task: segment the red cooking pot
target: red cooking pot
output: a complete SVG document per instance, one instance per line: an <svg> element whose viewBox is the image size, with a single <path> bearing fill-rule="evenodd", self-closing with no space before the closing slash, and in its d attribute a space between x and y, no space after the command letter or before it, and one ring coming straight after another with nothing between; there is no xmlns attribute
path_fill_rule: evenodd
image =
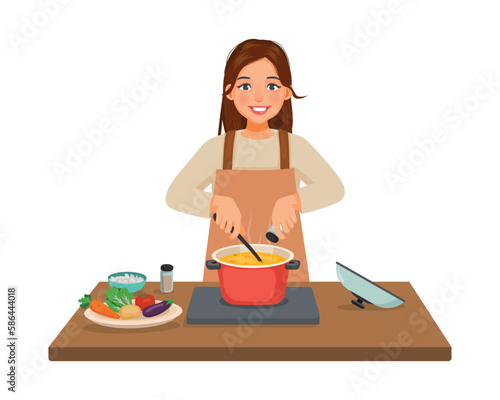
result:
<svg viewBox="0 0 500 400"><path fill-rule="evenodd" d="M252 244L252 247L258 252L264 252L279 255L285 257L285 261L276 264L264 265L257 265L253 266L232 264L221 261L220 258L232 254L248 251L246 247L242 245L235 245L219 249L212 254L213 259L206 262L207 269L218 270L218 274L221 291L223 299L228 303L235 305L268 305L277 304L284 298L289 270L297 270L301 263L297 260L292 260L294 254L287 249L271 245L259 244Z"/></svg>

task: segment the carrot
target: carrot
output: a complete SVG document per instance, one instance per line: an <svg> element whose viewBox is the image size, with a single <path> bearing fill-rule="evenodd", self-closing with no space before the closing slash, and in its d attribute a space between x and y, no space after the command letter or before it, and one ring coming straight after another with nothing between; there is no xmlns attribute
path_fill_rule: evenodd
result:
<svg viewBox="0 0 500 400"><path fill-rule="evenodd" d="M120 318L119 314L110 309L109 307L102 302L98 300L92 300L89 307L94 312L104 316L116 319Z"/></svg>
<svg viewBox="0 0 500 400"><path fill-rule="evenodd" d="M107 305L102 302L98 300L92 300L90 295L86 293L82 298L78 300L81 308L85 308L90 307L91 310L101 315L115 319L120 319L119 314L112 310Z"/></svg>

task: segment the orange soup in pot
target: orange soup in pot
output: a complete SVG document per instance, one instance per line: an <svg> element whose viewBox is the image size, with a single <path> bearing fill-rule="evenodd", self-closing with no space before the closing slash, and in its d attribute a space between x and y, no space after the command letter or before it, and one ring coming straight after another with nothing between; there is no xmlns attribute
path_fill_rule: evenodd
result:
<svg viewBox="0 0 500 400"><path fill-rule="evenodd" d="M288 259L279 255L263 252L257 252L263 262L260 262L253 256L251 252L243 252L241 253L236 253L221 257L220 260L221 262L226 263L240 265L247 265L251 266L276 264L285 262Z"/></svg>

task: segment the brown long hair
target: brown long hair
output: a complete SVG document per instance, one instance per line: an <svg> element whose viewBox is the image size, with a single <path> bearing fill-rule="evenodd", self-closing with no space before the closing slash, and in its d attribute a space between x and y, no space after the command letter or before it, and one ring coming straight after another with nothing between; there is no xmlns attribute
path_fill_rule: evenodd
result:
<svg viewBox="0 0 500 400"><path fill-rule="evenodd" d="M273 64L277 71L281 83L292 91L293 98L302 98L306 96L298 96L291 87L292 81L290 66L287 54L281 45L273 41L268 40L248 39L232 49L227 59L224 75L222 101L218 132L219 136L221 133L222 125L224 125L224 132L246 128L246 118L241 115L237 110L233 102L225 96L230 93L234 86L239 73L246 65L266 57ZM283 101L285 102L277 115L268 121L269 127L276 129L283 129L290 133L292 132L293 118L291 99ZM227 85L230 85L227 91L225 89Z"/></svg>

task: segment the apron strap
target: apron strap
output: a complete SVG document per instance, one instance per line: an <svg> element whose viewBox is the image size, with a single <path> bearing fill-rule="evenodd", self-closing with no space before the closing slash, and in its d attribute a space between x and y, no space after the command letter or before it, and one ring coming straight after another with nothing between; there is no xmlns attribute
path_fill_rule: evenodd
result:
<svg viewBox="0 0 500 400"><path fill-rule="evenodd" d="M289 141L288 132L284 130L280 129L279 130L279 134L280 154L280 169L288 169L289 167Z"/></svg>
<svg viewBox="0 0 500 400"><path fill-rule="evenodd" d="M232 168L233 152L235 136L235 130L225 132L225 138L223 154L223 169L231 170ZM279 135L280 157L280 169L289 169L289 136L287 131L279 129Z"/></svg>
<svg viewBox="0 0 500 400"><path fill-rule="evenodd" d="M233 130L225 133L225 139L223 155L223 169L227 169L231 170L232 168L233 151L235 135L235 130Z"/></svg>

